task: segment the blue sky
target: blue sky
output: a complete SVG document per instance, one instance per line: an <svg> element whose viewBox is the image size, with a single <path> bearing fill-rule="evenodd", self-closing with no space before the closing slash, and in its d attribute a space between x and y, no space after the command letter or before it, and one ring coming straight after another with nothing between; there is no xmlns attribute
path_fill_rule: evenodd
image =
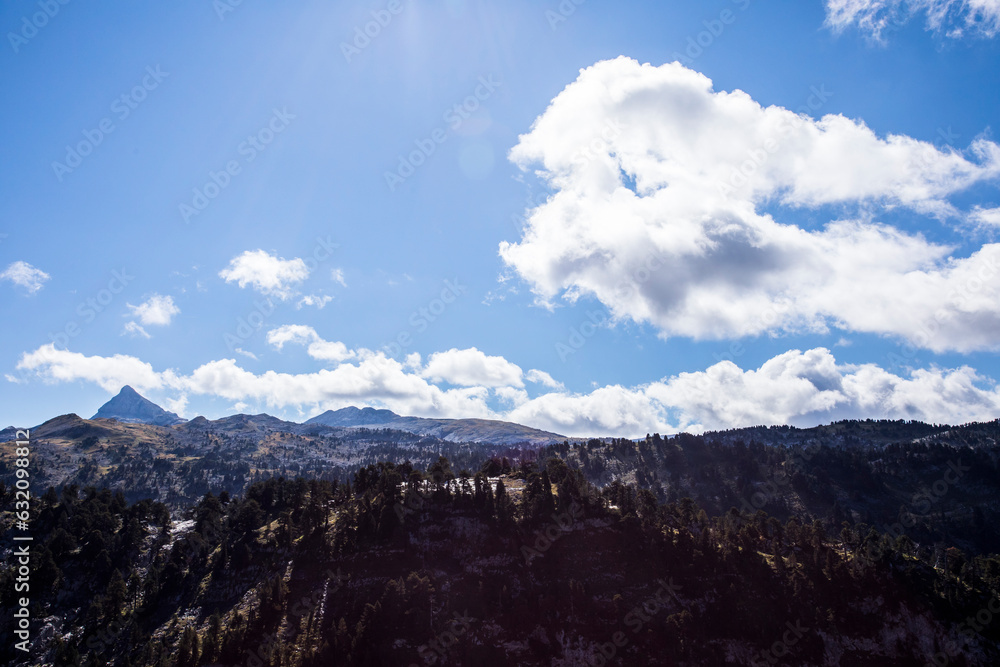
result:
<svg viewBox="0 0 1000 667"><path fill-rule="evenodd" d="M200 1L163 4L6 3L0 8L3 158L0 162L0 304L8 324L0 331L1 423L29 426L70 411L89 416L124 383L186 417L265 412L297 421L345 405L372 405L423 416L506 418L571 435L631 435L768 423L814 424L846 417L890 417L952 422L999 417L1000 258L1000 150L994 142L1000 104L997 2L976 3L978 13L942 0L664 3L638 2L301 2L293 6Z"/></svg>

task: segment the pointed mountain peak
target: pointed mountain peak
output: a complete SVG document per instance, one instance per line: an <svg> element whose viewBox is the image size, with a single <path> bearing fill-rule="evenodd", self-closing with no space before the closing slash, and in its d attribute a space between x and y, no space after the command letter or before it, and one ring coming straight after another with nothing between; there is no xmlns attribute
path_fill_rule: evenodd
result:
<svg viewBox="0 0 1000 667"><path fill-rule="evenodd" d="M123 422L142 423L166 426L182 423L186 421L175 414L165 410L142 396L129 385L124 385L118 394L100 408L93 418L116 419Z"/></svg>

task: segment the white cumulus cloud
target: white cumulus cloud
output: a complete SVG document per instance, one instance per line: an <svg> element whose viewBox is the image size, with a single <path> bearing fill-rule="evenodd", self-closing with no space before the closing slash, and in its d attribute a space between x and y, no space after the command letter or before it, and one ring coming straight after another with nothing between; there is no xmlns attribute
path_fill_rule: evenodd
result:
<svg viewBox="0 0 1000 667"><path fill-rule="evenodd" d="M95 383L107 391L116 392L124 385L129 384L138 391L162 388L165 382L172 382L176 377L171 371L161 372L154 371L151 365L132 356L116 354L110 357L88 356L75 352L57 349L55 345L50 343L30 352L24 353L16 366L18 370L35 372L47 381L55 383L83 380Z"/></svg>
<svg viewBox="0 0 1000 667"><path fill-rule="evenodd" d="M133 317L137 318L142 325L151 326L164 326L169 325L174 315L180 314L180 310L175 304L172 297L154 294L148 300L137 306L127 304Z"/></svg>
<svg viewBox="0 0 1000 667"><path fill-rule="evenodd" d="M817 120L780 107L763 107L742 91L718 92L708 78L677 63L655 67L622 57L593 65L556 97L509 155L524 170L534 169L554 192L546 201L529 210L522 239L500 244L500 258L528 283L541 304L590 296L604 303L615 319L654 324L663 336L716 339L785 332L827 332L830 328L897 336L934 351L990 349L1000 347L1000 280L986 280L1000 269L1000 244L986 244L967 257L956 256L953 248L871 219L866 211L900 208L946 220L961 214L948 197L979 182L995 182L1000 174L1000 145L979 138L963 153L900 135L878 136L861 122L832 114ZM782 218L802 209L816 209L829 204L855 208L856 216L805 229ZM816 88L816 101L832 92Z"/></svg>
<svg viewBox="0 0 1000 667"><path fill-rule="evenodd" d="M438 382L443 381L455 385L493 387L523 387L521 368L500 356L489 356L474 347L460 350L454 348L444 352L438 352L431 355L423 372L423 376Z"/></svg>
<svg viewBox="0 0 1000 667"><path fill-rule="evenodd" d="M295 294L295 286L305 280L310 273L305 261L300 258L286 260L270 254L263 250L259 250L247 251L232 259L227 267L219 272L219 276L227 282L235 282L242 288L249 286L263 294L286 300Z"/></svg>

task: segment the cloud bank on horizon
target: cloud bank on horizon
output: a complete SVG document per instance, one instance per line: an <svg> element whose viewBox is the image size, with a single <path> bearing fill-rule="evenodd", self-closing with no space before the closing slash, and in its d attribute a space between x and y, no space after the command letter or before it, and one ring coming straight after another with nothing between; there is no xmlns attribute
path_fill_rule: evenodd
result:
<svg viewBox="0 0 1000 667"><path fill-rule="evenodd" d="M351 405L383 406L398 413L428 417L504 419L570 436L608 435L634 437L649 432L697 432L759 424L809 425L830 420L876 415L888 419L911 419L942 423L993 419L1000 409L1000 390L968 366L952 369L913 370L903 377L871 364L839 364L828 349L792 350L770 359L758 369L742 370L732 361L722 361L701 372L683 373L636 387L606 386L585 394L562 391L546 372L533 369L526 373L502 357L489 356L475 348L434 353L425 364L416 352L400 362L377 350L346 350L342 343L324 341L312 332L307 336L285 337L280 330L268 339L277 350L284 345L307 345L307 354L317 360L329 359L326 346L345 350L327 367L311 373L251 373L230 358L205 363L186 375L171 369L159 371L141 360L128 355L88 356L47 345L23 355L17 367L50 382L92 381L111 394L127 383L139 391L169 393L171 409L184 409L190 395L217 395L243 407L254 404L273 409L297 408L304 417ZM556 390L529 397L524 381ZM501 407L489 407L493 398Z"/></svg>

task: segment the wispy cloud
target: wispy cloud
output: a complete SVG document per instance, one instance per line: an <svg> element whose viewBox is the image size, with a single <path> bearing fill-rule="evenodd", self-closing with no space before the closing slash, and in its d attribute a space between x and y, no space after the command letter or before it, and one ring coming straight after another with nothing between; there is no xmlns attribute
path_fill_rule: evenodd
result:
<svg viewBox="0 0 1000 667"><path fill-rule="evenodd" d="M134 321L128 321L124 326L122 335L129 335L133 337L139 337L147 339L151 339L151 335L140 325Z"/></svg>
<svg viewBox="0 0 1000 667"><path fill-rule="evenodd" d="M542 385L551 388L560 390L564 389L563 383L557 381L547 372L536 369L530 369L525 375L525 379L530 382Z"/></svg>
<svg viewBox="0 0 1000 667"><path fill-rule="evenodd" d="M302 296L296 304L296 309L300 309L307 306L322 309L333 300L333 297L328 295L319 295L312 294Z"/></svg>
<svg viewBox="0 0 1000 667"><path fill-rule="evenodd" d="M856 26L877 41L883 41L885 33L891 28L901 26L919 14L925 15L928 28L954 38L972 34L992 38L1000 32L1000 0L826 0L826 24L836 31L842 31L851 26Z"/></svg>
<svg viewBox="0 0 1000 667"><path fill-rule="evenodd" d="M1000 208L983 208L977 205L970 214L970 219L972 223L983 229L994 231L1000 231Z"/></svg>
<svg viewBox="0 0 1000 667"><path fill-rule="evenodd" d="M49 274L39 269L24 261L16 261L9 265L0 275L0 279L9 281L25 289L30 294L37 293L50 278Z"/></svg>

